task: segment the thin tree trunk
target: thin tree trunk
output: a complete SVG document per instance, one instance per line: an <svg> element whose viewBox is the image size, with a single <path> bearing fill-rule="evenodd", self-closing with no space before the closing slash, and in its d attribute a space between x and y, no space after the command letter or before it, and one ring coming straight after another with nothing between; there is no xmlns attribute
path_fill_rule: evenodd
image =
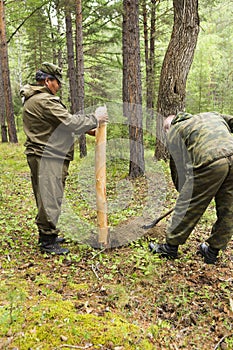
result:
<svg viewBox="0 0 233 350"><path fill-rule="evenodd" d="M127 73L129 56L128 47L128 40L127 36L128 32L128 26L127 15L126 11L123 11L122 31L122 39L123 65L122 85L122 89L123 109L123 114L126 118L127 116L127 107L129 99L128 92L128 86Z"/></svg>
<svg viewBox="0 0 233 350"><path fill-rule="evenodd" d="M143 12L144 41L145 51L146 80L146 128L147 131L150 132L152 131L152 124L154 116L155 87L155 28L156 18L155 14L156 8L156 0L151 0L150 16L150 28L148 28L148 18L147 1L143 0L142 6ZM150 33L150 38L149 36Z"/></svg>
<svg viewBox="0 0 233 350"><path fill-rule="evenodd" d="M83 43L83 39L82 16L82 0L77 0L76 5L76 58L77 72L78 94L78 110L83 113L84 111L84 66ZM83 135L81 135L79 139L80 155L81 158L86 156L87 154L86 141L86 137L84 133Z"/></svg>
<svg viewBox="0 0 233 350"><path fill-rule="evenodd" d="M63 67L63 57L62 52L63 42L61 41L58 42L57 45L55 45L56 41L54 36L53 33L52 23L51 16L52 9L50 9L49 14L50 23L51 27L51 34L52 42L54 43L53 48L53 62L54 64L58 64L59 67ZM61 36L61 31L63 31L63 18L65 18L61 15L60 8L61 5L58 0L58 2L55 2L56 15L57 19L57 31L59 36ZM63 91L61 88L60 92L60 96L62 100L63 95Z"/></svg>
<svg viewBox="0 0 233 350"><path fill-rule="evenodd" d="M192 63L198 37L199 29L198 0L173 0L174 12L174 21L173 30L168 48L164 59L161 73L157 108L156 143L155 155L157 159L167 159L168 157L165 142L165 137L163 131L163 123L164 117L184 110L185 106L186 86L187 77Z"/></svg>
<svg viewBox="0 0 233 350"><path fill-rule="evenodd" d="M8 54L6 37L5 18L4 1L0 0L0 53L1 63L2 79L4 96L5 108L6 117L7 125L8 129L9 141L13 143L18 143L15 121L14 116L12 96L10 80L10 76L8 60ZM5 133L5 128L3 127L1 132Z"/></svg>
<svg viewBox="0 0 233 350"><path fill-rule="evenodd" d="M156 0L151 0L151 15L150 36L150 43L149 58L148 75L147 96L147 111L148 109L146 124L146 129L151 131L152 127L152 123L154 116L154 112L155 90L155 34L156 12Z"/></svg>
<svg viewBox="0 0 233 350"><path fill-rule="evenodd" d="M5 119L5 101L3 85L2 73L1 60L1 55L0 58L0 102L1 100L0 107L0 115L1 133L1 138L2 142L8 142L7 131L7 129Z"/></svg>
<svg viewBox="0 0 233 350"><path fill-rule="evenodd" d="M76 113L79 111L78 100L78 90L76 76L75 60L74 53L73 33L72 32L72 21L70 9L68 4L65 10L66 35L67 50L68 62L68 73L70 90L71 108L71 113Z"/></svg>

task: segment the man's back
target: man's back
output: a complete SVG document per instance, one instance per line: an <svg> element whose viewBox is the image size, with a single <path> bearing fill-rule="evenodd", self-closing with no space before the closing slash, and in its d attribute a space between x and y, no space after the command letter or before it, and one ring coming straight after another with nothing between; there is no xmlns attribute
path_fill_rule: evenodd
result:
<svg viewBox="0 0 233 350"><path fill-rule="evenodd" d="M190 165L195 169L202 167L215 161L233 154L233 138L231 134L231 131L224 117L219 114L212 112L208 112L195 115L184 113L179 113L174 119L168 135L168 140L170 145L169 149L173 155L181 151L183 160L190 163Z"/></svg>

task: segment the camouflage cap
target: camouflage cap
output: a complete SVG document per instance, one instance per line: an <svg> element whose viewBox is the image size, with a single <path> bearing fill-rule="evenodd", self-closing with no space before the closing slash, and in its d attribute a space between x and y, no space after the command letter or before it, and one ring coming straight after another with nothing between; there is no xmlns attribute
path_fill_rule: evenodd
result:
<svg viewBox="0 0 233 350"><path fill-rule="evenodd" d="M48 62L43 62L41 66L40 70L45 73L56 78L61 84L62 82L62 68L58 66Z"/></svg>

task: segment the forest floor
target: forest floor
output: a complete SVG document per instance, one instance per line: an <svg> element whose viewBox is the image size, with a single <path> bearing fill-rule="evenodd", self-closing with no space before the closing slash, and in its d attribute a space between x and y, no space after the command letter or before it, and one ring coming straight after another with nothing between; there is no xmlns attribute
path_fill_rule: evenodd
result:
<svg viewBox="0 0 233 350"><path fill-rule="evenodd" d="M200 256L196 255L196 247L208 237L214 217L214 206L210 206L184 246L180 247L179 260L166 260L150 253L148 249L148 241L163 242L167 218L162 221L136 240L107 250L94 248L90 245L78 243L69 236L67 246L72 252L66 256L53 256L40 253L37 244L37 232L34 220L36 212L30 181L30 177L22 145L0 144L1 175L0 180L0 330L0 349L16 350L95 349L126 350L173 349L200 350L233 349L233 267L232 242L221 255L216 265L206 265ZM79 207L76 200L77 212L85 213L85 208ZM168 198L167 207L174 205L174 199ZM68 181L66 191L69 192L73 184ZM60 232L66 236L66 227L62 226ZM130 226L130 220L128 216L127 230ZM95 220L93 212L91 221ZM69 176L72 178L72 167ZM116 227L121 227L119 222Z"/></svg>

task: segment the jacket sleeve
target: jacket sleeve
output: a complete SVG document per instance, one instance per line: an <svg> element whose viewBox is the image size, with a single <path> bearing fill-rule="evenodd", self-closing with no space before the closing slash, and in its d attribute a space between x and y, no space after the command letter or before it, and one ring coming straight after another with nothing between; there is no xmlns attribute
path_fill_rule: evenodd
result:
<svg viewBox="0 0 233 350"><path fill-rule="evenodd" d="M97 127L98 122L94 114L70 114L57 96L52 96L46 100L46 104L45 108L46 112L46 117L49 118L51 123L59 124L61 123L75 133L80 135L88 131Z"/></svg>
<svg viewBox="0 0 233 350"><path fill-rule="evenodd" d="M174 185L177 191L179 192L178 177L178 175L174 159L170 156L169 162L171 177Z"/></svg>
<svg viewBox="0 0 233 350"><path fill-rule="evenodd" d="M170 155L170 159L169 163L172 181L177 191L180 192L185 182L186 178L186 174L187 172L185 160L187 159L185 154L186 150L184 146L183 142L178 133L177 135L175 130L174 130L168 139L168 148Z"/></svg>

